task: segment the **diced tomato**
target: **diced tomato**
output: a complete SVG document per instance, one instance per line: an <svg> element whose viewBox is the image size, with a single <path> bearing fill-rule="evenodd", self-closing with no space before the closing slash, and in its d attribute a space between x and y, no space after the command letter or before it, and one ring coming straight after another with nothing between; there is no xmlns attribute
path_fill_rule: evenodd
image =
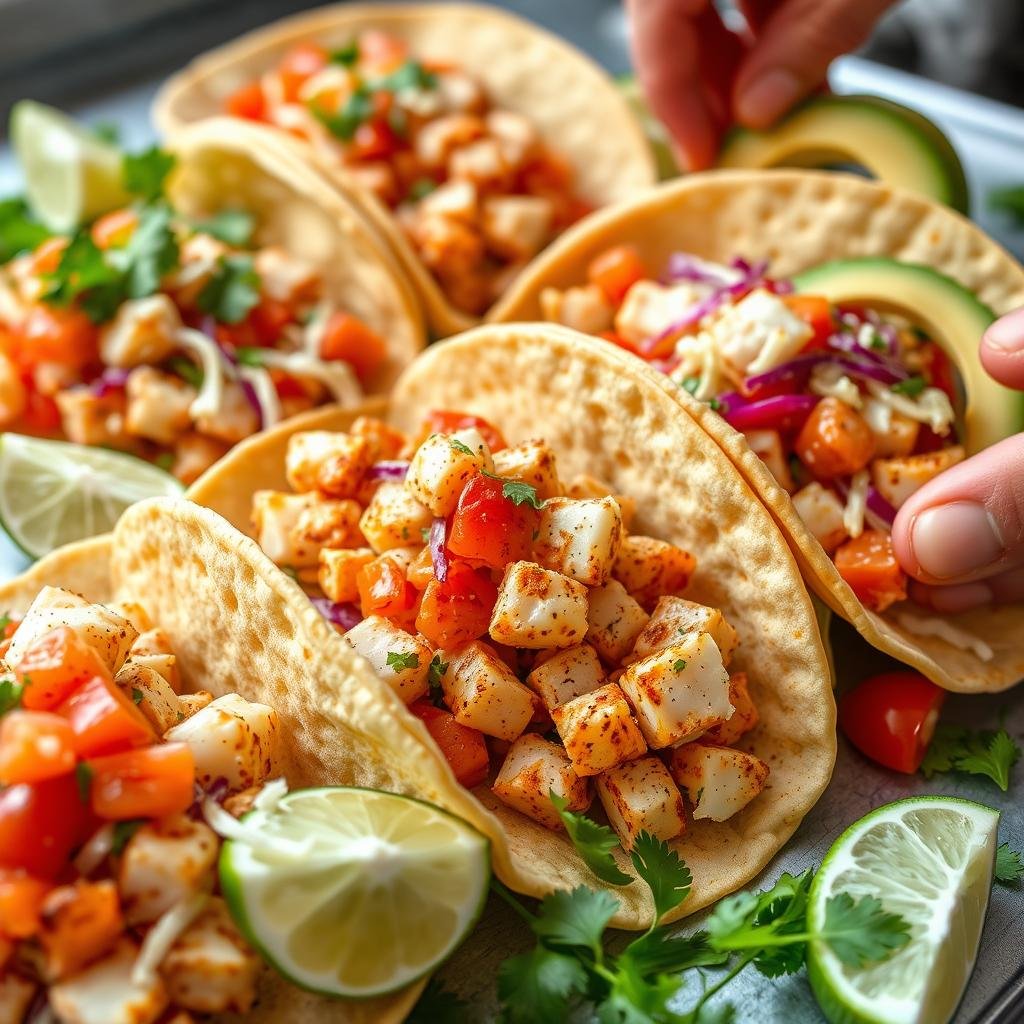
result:
<svg viewBox="0 0 1024 1024"><path fill-rule="evenodd" d="M387 121L375 119L363 123L357 127L351 143L351 153L357 160L376 160L387 159L403 146L403 141L393 130Z"/></svg>
<svg viewBox="0 0 1024 1024"><path fill-rule="evenodd" d="M76 752L82 757L89 757L152 743L156 737L148 721L126 695L108 678L95 676L87 680L58 707L57 712L67 719L73 731Z"/></svg>
<svg viewBox="0 0 1024 1024"><path fill-rule="evenodd" d="M285 327L294 321L294 311L290 305L263 295L260 302L251 310L246 319L251 327L258 345L271 346L279 340Z"/></svg>
<svg viewBox="0 0 1024 1024"><path fill-rule="evenodd" d="M360 33L358 40L358 63L360 68L380 74L396 69L408 59L408 48L405 42L385 32L374 29L367 29Z"/></svg>
<svg viewBox="0 0 1024 1024"><path fill-rule="evenodd" d="M384 555L364 566L358 571L356 579L360 598L361 610L364 617L376 614L390 619L401 620L406 619L415 607L419 597L419 590L407 580L404 570L392 559Z"/></svg>
<svg viewBox="0 0 1024 1024"><path fill-rule="evenodd" d="M27 404L19 423L19 430L27 434L46 437L53 436L58 433L62 422L59 409L54 399L30 388L27 393Z"/></svg>
<svg viewBox="0 0 1024 1024"><path fill-rule="evenodd" d="M91 819L86 803L82 800L75 774L67 775L33 784L19 784L0 790L0 867L25 869L40 877L51 878L58 874L65 865L72 849L82 842Z"/></svg>
<svg viewBox="0 0 1024 1024"><path fill-rule="evenodd" d="M869 758L888 768L910 774L918 770L933 736L945 695L943 690L918 673L909 671L895 671L868 678L844 695L839 705L839 720L843 731L854 745Z"/></svg>
<svg viewBox="0 0 1024 1024"><path fill-rule="evenodd" d="M37 933L40 922L40 910L45 897L52 887L50 883L20 870L0 869L0 933L11 938L27 938Z"/></svg>
<svg viewBox="0 0 1024 1024"><path fill-rule="evenodd" d="M387 358L387 348L384 340L357 317L343 311L337 311L328 320L321 340L320 351L321 358L325 360L340 360L348 363L360 381L365 382L383 365Z"/></svg>
<svg viewBox="0 0 1024 1024"><path fill-rule="evenodd" d="M408 581L419 590L424 590L434 577L433 561L429 546L424 546L410 564L406 574Z"/></svg>
<svg viewBox="0 0 1024 1024"><path fill-rule="evenodd" d="M479 475L472 478L464 488L450 522L446 545L454 555L500 569L510 562L529 558L538 513L528 505L516 505L503 495L504 480Z"/></svg>
<svg viewBox="0 0 1024 1024"><path fill-rule="evenodd" d="M919 427L913 451L913 455L926 454L947 448L950 442L949 435L941 435L932 430L928 424L921 423Z"/></svg>
<svg viewBox="0 0 1024 1024"><path fill-rule="evenodd" d="M19 326L15 339L18 363L29 368L47 362L79 368L98 361L98 331L83 311L76 309L37 305L32 308Z"/></svg>
<svg viewBox="0 0 1024 1024"><path fill-rule="evenodd" d="M638 346L613 330L600 332L600 337L625 350L632 354L646 358L643 354Z"/></svg>
<svg viewBox="0 0 1024 1024"><path fill-rule="evenodd" d="M941 390L946 394L954 408L961 404L961 399L955 371L952 362L946 352L936 343L932 342L929 346L928 376L930 385Z"/></svg>
<svg viewBox="0 0 1024 1024"><path fill-rule="evenodd" d="M824 296L791 294L782 296L782 300L792 313L811 327L813 334L801 351L807 352L825 349L827 339L836 331L831 304Z"/></svg>
<svg viewBox="0 0 1024 1024"><path fill-rule="evenodd" d="M448 410L430 410L424 422L425 434L438 433L450 434L468 428L476 428L492 453L502 450L508 446L499 429L483 418L472 414Z"/></svg>
<svg viewBox="0 0 1024 1024"><path fill-rule="evenodd" d="M108 676L106 668L92 648L80 640L71 627L59 626L44 634L27 649L17 668L17 678L23 686L22 706L30 710L52 710L60 704L77 688L88 679Z"/></svg>
<svg viewBox="0 0 1024 1024"><path fill-rule="evenodd" d="M868 424L858 412L844 402L833 397L826 397L815 406L800 431L794 444L795 452L807 470L819 479L830 479L853 474L866 466L874 454L874 437Z"/></svg>
<svg viewBox="0 0 1024 1024"><path fill-rule="evenodd" d="M452 769L458 782L462 785L471 788L486 782L489 771L489 755L483 734L456 721L451 713L424 700L420 700L410 705L408 709L422 721Z"/></svg>
<svg viewBox="0 0 1024 1024"><path fill-rule="evenodd" d="M43 711L11 710L0 719L0 782L6 785L36 782L66 774L74 770L76 760L74 743L75 737L68 722L58 715Z"/></svg>
<svg viewBox="0 0 1024 1024"><path fill-rule="evenodd" d="M31 273L36 276L51 274L57 270L62 256L69 243L69 239L64 236L55 236L43 241L32 254L31 263Z"/></svg>
<svg viewBox="0 0 1024 1024"><path fill-rule="evenodd" d="M635 246L629 245L619 245L608 249L589 263L587 273L589 282L599 287L611 304L616 307L620 305L632 285L648 276L645 266Z"/></svg>
<svg viewBox="0 0 1024 1024"><path fill-rule="evenodd" d="M138 225L138 215L135 210L128 208L113 211L99 218L93 225L91 229L92 238L97 247L104 250L125 245L133 234Z"/></svg>
<svg viewBox="0 0 1024 1024"><path fill-rule="evenodd" d="M907 597L907 578L899 565L894 552L891 537L888 533L877 530L865 530L859 537L849 540L837 549L834 555L834 562L839 573L866 607L879 612Z"/></svg>
<svg viewBox="0 0 1024 1024"><path fill-rule="evenodd" d="M42 905L42 925L38 938L46 958L46 976L52 980L58 980L78 971L92 960L102 957L116 942L125 929L115 882L109 879L95 882L79 879L72 884L59 886L48 894Z"/></svg>
<svg viewBox="0 0 1024 1024"><path fill-rule="evenodd" d="M227 97L225 101L225 111L232 116L258 121L264 120L266 116L266 99L259 81L255 81L241 87Z"/></svg>
<svg viewBox="0 0 1024 1024"><path fill-rule="evenodd" d="M159 818L185 811L193 803L195 767L191 749L184 743L168 742L91 759L87 762L91 772L91 802L94 813L101 818L109 820L125 820L137 818Z"/></svg>
<svg viewBox="0 0 1024 1024"><path fill-rule="evenodd" d="M310 78L325 67L329 58L328 52L321 46L308 42L301 42L292 46L283 57L278 68L279 79L281 84L284 102L293 103L299 101L299 95L302 85Z"/></svg>
<svg viewBox="0 0 1024 1024"><path fill-rule="evenodd" d="M464 562L451 561L445 581L431 580L422 595L422 601L415 623L415 628L436 646L445 649L458 647L486 634L497 597L497 588L486 569L475 570Z"/></svg>

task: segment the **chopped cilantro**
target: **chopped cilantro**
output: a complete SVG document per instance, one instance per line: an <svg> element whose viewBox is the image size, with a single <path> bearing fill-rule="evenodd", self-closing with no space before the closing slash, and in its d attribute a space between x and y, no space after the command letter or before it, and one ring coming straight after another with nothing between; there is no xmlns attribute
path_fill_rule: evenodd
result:
<svg viewBox="0 0 1024 1024"><path fill-rule="evenodd" d="M573 845L590 870L601 880L614 885L628 885L633 879L619 868L611 852L620 844L612 828L597 823L583 814L579 814L568 810L568 802L550 789L549 798L559 815Z"/></svg>
<svg viewBox="0 0 1024 1024"><path fill-rule="evenodd" d="M114 824L111 852L116 855L121 854L129 841L144 823L140 818L135 820L129 820L119 821Z"/></svg>
<svg viewBox="0 0 1024 1024"><path fill-rule="evenodd" d="M259 368L264 365L262 357L262 350L258 348L241 346L235 350L235 357L240 365Z"/></svg>
<svg viewBox="0 0 1024 1024"><path fill-rule="evenodd" d="M1011 769L1020 756L1021 750L1005 729L996 732L973 730L954 725L940 724L935 733L921 766L922 773L929 778L936 773L957 772L987 776L1005 793L1008 788Z"/></svg>
<svg viewBox="0 0 1024 1024"><path fill-rule="evenodd" d="M50 236L51 232L31 214L24 199L13 197L0 201L0 263L5 263L20 253L33 250Z"/></svg>
<svg viewBox="0 0 1024 1024"><path fill-rule="evenodd" d="M329 58L330 62L347 67L352 67L358 62L360 53L358 40L354 39L348 43L341 47L331 52Z"/></svg>
<svg viewBox="0 0 1024 1024"><path fill-rule="evenodd" d="M317 119L336 137L344 141L350 141L354 136L358 128L372 116L374 108L372 94L366 86L359 86L348 98L338 113L331 113L316 104L311 104L310 108Z"/></svg>
<svg viewBox="0 0 1024 1024"><path fill-rule="evenodd" d="M892 392L910 397L916 397L922 393L926 387L926 383L923 377L919 375L915 375L904 380L893 383L889 388Z"/></svg>
<svg viewBox="0 0 1024 1024"><path fill-rule="evenodd" d="M410 59L394 71L373 83L375 89L396 92L415 89L430 90L437 88L438 78L436 74L426 70L420 62Z"/></svg>
<svg viewBox="0 0 1024 1024"><path fill-rule="evenodd" d="M80 798L83 803L88 803L90 798L91 786L93 775L93 769L84 761L77 764L75 770L75 778Z"/></svg>
<svg viewBox="0 0 1024 1024"><path fill-rule="evenodd" d="M439 652L434 654L429 665L429 682L431 686L440 686L444 676L448 668L448 663L444 662Z"/></svg>
<svg viewBox="0 0 1024 1024"><path fill-rule="evenodd" d="M418 668L420 663L418 655L413 652L403 653L405 652L388 651L386 658L386 665L399 671Z"/></svg>
<svg viewBox="0 0 1024 1024"><path fill-rule="evenodd" d="M409 196L414 200L420 200L432 192L437 188L437 184L433 179L422 177L415 180L409 188Z"/></svg>
<svg viewBox="0 0 1024 1024"><path fill-rule="evenodd" d="M431 527L421 527L420 531L422 542L425 544L429 542L430 535L431 531Z"/></svg>
<svg viewBox="0 0 1024 1024"><path fill-rule="evenodd" d="M109 262L123 271L127 298L141 298L157 292L163 276L178 266L180 258L178 243L171 226L172 212L169 206L164 203L156 203L144 208L140 213L139 223L123 249L112 249L108 254Z"/></svg>
<svg viewBox="0 0 1024 1024"><path fill-rule="evenodd" d="M681 383L681 387L691 395L695 395L700 383L700 378L691 376L684 379Z"/></svg>
<svg viewBox="0 0 1024 1024"><path fill-rule="evenodd" d="M455 438L449 438L450 445L458 451L470 456L474 456L474 453L472 449L462 441Z"/></svg>
<svg viewBox="0 0 1024 1024"><path fill-rule="evenodd" d="M146 201L157 199L162 195L167 177L176 163L176 157L156 145L136 154L125 154L122 159L122 181L126 191Z"/></svg>
<svg viewBox="0 0 1024 1024"><path fill-rule="evenodd" d="M994 879L1001 884L1009 886L1018 886L1024 879L1024 863L1020 854L1012 849L1007 843L1003 843L997 849L994 874Z"/></svg>
<svg viewBox="0 0 1024 1024"><path fill-rule="evenodd" d="M535 487L520 481L506 480L503 485L502 490L503 496L517 506L527 504L538 510L544 507L545 502L538 500Z"/></svg>
<svg viewBox="0 0 1024 1024"><path fill-rule="evenodd" d="M242 247L249 244L255 225L255 217L250 212L240 209L224 209L212 217L201 221L195 222L193 226L195 230L212 236L229 245Z"/></svg>
<svg viewBox="0 0 1024 1024"><path fill-rule="evenodd" d="M198 390L202 387L204 376L202 369L185 356L174 356L168 362L168 368Z"/></svg>
<svg viewBox="0 0 1024 1024"><path fill-rule="evenodd" d="M722 404L717 398L713 397L707 401L708 406L714 411L718 411L722 408Z"/></svg>
<svg viewBox="0 0 1024 1024"><path fill-rule="evenodd" d="M220 323L233 324L242 321L259 302L260 279L254 269L251 257L244 255L227 255L220 258L212 275L199 293L196 302L200 311L212 314Z"/></svg>
<svg viewBox="0 0 1024 1024"><path fill-rule="evenodd" d="M144 693L141 689L133 687L131 691L132 700L135 705L139 705L144 697Z"/></svg>
<svg viewBox="0 0 1024 1024"><path fill-rule="evenodd" d="M680 672L686 669L687 661L684 659L678 659L674 662L673 669L676 672Z"/></svg>
<svg viewBox="0 0 1024 1024"><path fill-rule="evenodd" d="M888 346L878 331L873 331L869 343L870 348L876 351L888 351Z"/></svg>
<svg viewBox="0 0 1024 1024"><path fill-rule="evenodd" d="M11 677L5 677L0 680L0 716L20 706L24 687ZM30 681L25 676L25 686Z"/></svg>

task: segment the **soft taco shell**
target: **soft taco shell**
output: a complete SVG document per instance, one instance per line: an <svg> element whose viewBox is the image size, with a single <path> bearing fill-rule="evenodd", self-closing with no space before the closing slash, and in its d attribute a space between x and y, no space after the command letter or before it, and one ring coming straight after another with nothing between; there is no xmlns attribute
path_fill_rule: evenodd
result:
<svg viewBox="0 0 1024 1024"><path fill-rule="evenodd" d="M372 393L385 391L425 344L426 332L418 300L388 249L352 206L325 177L305 160L298 143L260 126L229 118L217 118L182 129L166 143L178 158L168 184L169 199L184 216L206 218L223 209L240 208L255 215L254 245L276 245L318 267L326 294L339 308L356 315L385 340L389 358L366 388Z"/></svg>
<svg viewBox="0 0 1024 1024"><path fill-rule="evenodd" d="M672 917L693 913L752 879L777 852L828 784L836 752L835 715L828 667L810 600L780 531L722 452L690 417L681 414L664 380L610 347L551 324L479 328L430 349L400 378L388 414L397 426L414 431L427 409L447 407L479 413L495 423L510 441L542 436L554 445L562 475L590 472L637 500L636 530L677 543L695 553L699 566L686 595L723 609L742 639L734 664L747 671L762 721L746 745L772 766L767 790L743 812L724 824L701 823L674 843L695 876L692 896ZM322 653L294 652L294 657L319 656L335 670L319 674L317 703L328 709L338 700L336 688L376 710L376 723L431 747L438 791L431 796L467 818L493 838L495 870L506 885L536 897L553 889L599 884L578 858L565 834L551 832L500 803L485 786L475 790L478 802L456 783L422 725L334 632L320 622ZM289 436L301 429L346 429L352 414L324 409L244 442L193 486L189 497L218 511L240 530L248 530L252 493L261 488L286 489L284 458ZM649 924L652 906L646 887L638 883L614 891L622 906L613 923L635 929ZM273 572L253 541L238 537L238 551L264 575ZM295 602L302 603L300 588L280 575L277 586L292 590ZM175 572L166 572L163 585L173 586ZM423 771L425 766L406 763L406 772Z"/></svg>
<svg viewBox="0 0 1024 1024"><path fill-rule="evenodd" d="M491 313L495 319L513 321L540 318L539 294L546 286L565 287L585 281L588 261L612 244L633 243L651 270L662 267L673 251L691 252L706 259L725 262L735 256L771 260L771 273L783 277L834 259L878 255L931 266L964 285L999 315L1024 305L1024 269L1009 254L966 219L946 207L901 190L848 175L805 171L760 171L699 174L662 187L629 204L595 214L567 233L533 263ZM939 638L919 635L900 623L901 608L881 616L866 609L837 571L829 557L798 516L789 496L739 433L702 403L676 388L675 399L720 444L784 529L804 576L814 591L876 648L916 668L945 689L964 692L1000 691L1024 678L1024 604L980 609L947 618L952 625L988 643L994 656L986 661ZM898 294L887 304L899 309Z"/></svg>
<svg viewBox="0 0 1024 1024"><path fill-rule="evenodd" d="M222 111L224 99L234 90L272 68L293 43L311 39L331 48L341 48L363 29L378 28L409 42L412 54L459 65L483 83L496 106L527 115L550 145L573 165L579 195L594 206L605 206L656 182L654 161L641 129L609 75L573 46L531 23L494 7L464 4L345 4L332 5L279 21L201 56L168 80L157 95L152 113L159 130L165 134ZM369 222L389 244L420 295L433 331L443 337L472 325L474 318L452 307L395 222L391 212L370 193L355 184L340 166L321 163L307 146L307 159L318 164L357 204Z"/></svg>

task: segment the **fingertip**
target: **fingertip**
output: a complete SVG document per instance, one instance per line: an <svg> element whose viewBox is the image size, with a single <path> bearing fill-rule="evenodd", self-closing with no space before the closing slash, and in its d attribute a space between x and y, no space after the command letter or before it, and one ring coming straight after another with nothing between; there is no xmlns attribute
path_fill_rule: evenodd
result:
<svg viewBox="0 0 1024 1024"><path fill-rule="evenodd" d="M998 319L985 331L979 346L979 355L986 372L996 380L1010 387L1024 388L1024 309L1019 309Z"/></svg>

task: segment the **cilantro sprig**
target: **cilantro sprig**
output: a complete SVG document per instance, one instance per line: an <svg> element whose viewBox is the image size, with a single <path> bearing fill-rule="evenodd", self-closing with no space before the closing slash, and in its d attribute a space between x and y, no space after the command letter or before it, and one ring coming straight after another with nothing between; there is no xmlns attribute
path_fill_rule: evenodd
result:
<svg viewBox="0 0 1024 1024"><path fill-rule="evenodd" d="M31 214L24 199L16 197L0 200L0 264L5 263L20 253L33 250L50 236L51 232Z"/></svg>
<svg viewBox="0 0 1024 1024"><path fill-rule="evenodd" d="M938 726L921 766L922 773L929 779L936 773L956 772L979 775L990 778L1004 793L1008 790L1011 770L1021 755L1021 749L1004 728L997 731L979 730L943 723Z"/></svg>
<svg viewBox="0 0 1024 1024"><path fill-rule="evenodd" d="M210 235L228 245L239 247L247 246L250 242L255 225L255 217L251 212L238 208L226 208L208 219L197 221L192 225L196 231Z"/></svg>
<svg viewBox="0 0 1024 1024"><path fill-rule="evenodd" d="M1003 843L997 849L994 873L994 880L1002 885L1018 887L1024 880L1024 861L1021 854L1011 848L1007 843Z"/></svg>
<svg viewBox="0 0 1024 1024"><path fill-rule="evenodd" d="M540 500L537 495L536 487L521 481L508 479L486 470L481 470L482 475L491 479L502 481L502 496L517 506L527 504L535 510L540 510L546 505L546 500Z"/></svg>
<svg viewBox="0 0 1024 1024"><path fill-rule="evenodd" d="M568 802L552 790L549 796L577 852L591 871L601 880L614 885L628 885L634 880L619 868L612 853L619 845L619 839L610 827L596 823L585 815L568 810Z"/></svg>
<svg viewBox="0 0 1024 1024"><path fill-rule="evenodd" d="M0 678L0 717L10 711L20 707L24 686L11 677Z"/></svg>
<svg viewBox="0 0 1024 1024"><path fill-rule="evenodd" d="M919 375L915 375L901 381L898 381L890 385L890 390L895 393L904 395L908 397L917 397L925 390L926 384L925 379Z"/></svg>
<svg viewBox="0 0 1024 1024"><path fill-rule="evenodd" d="M157 146L153 146L136 154L125 154L122 158L122 183L126 191L146 202L152 201L163 195L166 179L176 164L176 157Z"/></svg>
<svg viewBox="0 0 1024 1024"><path fill-rule="evenodd" d="M418 668L420 663L418 655L414 652L410 652L388 651L386 657L386 666L399 671Z"/></svg>
<svg viewBox="0 0 1024 1024"><path fill-rule="evenodd" d="M212 315L217 321L227 324L236 324L243 320L260 301L260 279L253 266L252 258L248 255L230 254L219 258L212 274L197 296L196 304L201 311Z"/></svg>

